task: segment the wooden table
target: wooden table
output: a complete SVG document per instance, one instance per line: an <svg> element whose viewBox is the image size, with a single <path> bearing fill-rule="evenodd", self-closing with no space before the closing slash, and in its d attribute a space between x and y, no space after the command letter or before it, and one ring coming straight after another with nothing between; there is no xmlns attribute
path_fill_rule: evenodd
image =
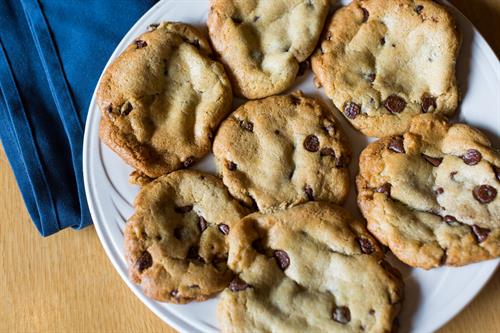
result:
<svg viewBox="0 0 500 333"><path fill-rule="evenodd" d="M93 227L80 231L68 229L46 239L41 238L30 220L23 203L12 172L2 148L0 150L0 237L0 332L175 332L142 304L127 287L106 257ZM480 294L466 309L439 332L500 332L500 269ZM451 0L473 22L499 55L500 51L500 0Z"/></svg>

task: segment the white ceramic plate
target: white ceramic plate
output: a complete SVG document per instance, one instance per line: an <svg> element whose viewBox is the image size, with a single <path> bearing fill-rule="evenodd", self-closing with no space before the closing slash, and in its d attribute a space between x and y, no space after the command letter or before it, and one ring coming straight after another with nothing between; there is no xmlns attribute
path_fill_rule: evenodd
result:
<svg viewBox="0 0 500 333"><path fill-rule="evenodd" d="M210 332L217 331L215 312L217 299L185 305L163 304L147 298L136 285L132 284L127 276L127 266L124 258L123 231L127 218L133 213L132 202L139 188L128 183L128 175L133 170L99 141L98 134L99 112L93 95L88 114L84 142L83 161L85 185L90 211L98 234L107 254L118 272L130 288L153 312L170 325L182 332ZM473 299L495 271L500 260L492 260L459 268L440 268L429 271L411 268L391 259L404 275L406 287L406 297L400 318L401 332L419 332L426 333L434 331L451 319ZM452 9L463 35L463 42L458 68L459 84L464 96L459 112L458 120L468 123L485 131L498 148L500 127L500 64L494 53L470 22L458 10ZM190 23L204 30L208 11L208 0L162 0L144 15L125 36L109 60L108 65L139 35L144 32L149 24L169 20ZM354 130L341 115L336 114L352 143L355 157L350 168L352 180L357 173L357 159L360 152L370 140ZM298 79L291 91L300 89L307 94L321 99L333 107L321 90L316 89L311 82L314 75L310 72ZM360 216L355 203L354 181L352 184L349 201L346 206L355 215ZM195 167L210 172L216 171L210 155ZM340 1L343 5L349 1Z"/></svg>

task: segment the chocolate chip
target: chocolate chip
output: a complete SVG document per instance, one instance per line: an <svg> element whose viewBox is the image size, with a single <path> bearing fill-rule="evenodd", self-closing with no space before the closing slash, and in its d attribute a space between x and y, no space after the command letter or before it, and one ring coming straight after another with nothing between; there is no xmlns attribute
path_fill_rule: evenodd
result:
<svg viewBox="0 0 500 333"><path fill-rule="evenodd" d="M313 189L311 187L306 185L304 188L304 191L309 201L314 201Z"/></svg>
<svg viewBox="0 0 500 333"><path fill-rule="evenodd" d="M275 250L273 255L276 260L277 263L281 270L284 270L289 267L290 261L290 259L288 255L285 251L281 250Z"/></svg>
<svg viewBox="0 0 500 333"><path fill-rule="evenodd" d="M233 292L237 292L242 291L250 287L252 287L240 278L238 276L231 281L229 285L229 289Z"/></svg>
<svg viewBox="0 0 500 333"><path fill-rule="evenodd" d="M156 30L159 26L159 24L150 24L147 29L148 31L152 31Z"/></svg>
<svg viewBox="0 0 500 333"><path fill-rule="evenodd" d="M252 122L244 120L241 120L240 123L240 127L247 131L252 132L253 132L253 128L254 126Z"/></svg>
<svg viewBox="0 0 500 333"><path fill-rule="evenodd" d="M453 181L455 178L454 179L455 175L459 172L455 171L453 171L450 173L450 177Z"/></svg>
<svg viewBox="0 0 500 333"><path fill-rule="evenodd" d="M351 318L350 311L348 307L344 306L339 306L341 307L334 307L333 311L332 312L332 319L337 322L345 325L346 324L350 322Z"/></svg>
<svg viewBox="0 0 500 333"><path fill-rule="evenodd" d="M184 168L188 168L189 167L195 163L195 160L193 156L190 156L186 158L182 163Z"/></svg>
<svg viewBox="0 0 500 333"><path fill-rule="evenodd" d="M224 224L219 224L218 227L219 230L222 234L227 235L229 234L230 229L228 225Z"/></svg>
<svg viewBox="0 0 500 333"><path fill-rule="evenodd" d="M443 221L447 223L448 225L452 226L456 226L460 225L460 224L457 219L453 216L449 215L445 215L443 218Z"/></svg>
<svg viewBox="0 0 500 333"><path fill-rule="evenodd" d="M421 5L418 5L415 7L415 11L418 13L416 14L420 14L422 11L424 7Z"/></svg>
<svg viewBox="0 0 500 333"><path fill-rule="evenodd" d="M440 195L440 194L444 193L444 189L441 187L437 188L435 191L436 195Z"/></svg>
<svg viewBox="0 0 500 333"><path fill-rule="evenodd" d="M372 83L374 82L376 78L376 74L374 73L370 73L372 74L368 74L367 77L368 81Z"/></svg>
<svg viewBox="0 0 500 333"><path fill-rule="evenodd" d="M375 310L371 309L370 308L369 313L370 315L374 315L375 314Z"/></svg>
<svg viewBox="0 0 500 333"><path fill-rule="evenodd" d="M366 254L371 254L374 252L374 248L372 242L369 240L365 238L358 238L357 240L362 252Z"/></svg>
<svg viewBox="0 0 500 333"><path fill-rule="evenodd" d="M151 254L147 251L145 251L138 259L135 264L138 271L141 273L148 268L152 266L153 262L153 260Z"/></svg>
<svg viewBox="0 0 500 333"><path fill-rule="evenodd" d="M186 259L199 262L204 262L203 258L198 254L199 248L196 246L191 246L188 251Z"/></svg>
<svg viewBox="0 0 500 333"><path fill-rule="evenodd" d="M279 130L275 130L274 132L276 135L280 135L281 134Z"/></svg>
<svg viewBox="0 0 500 333"><path fill-rule="evenodd" d="M479 244L486 240L491 230L486 228L482 228L476 225L472 225L472 230Z"/></svg>
<svg viewBox="0 0 500 333"><path fill-rule="evenodd" d="M392 137L387 148L395 152L400 153L405 153L404 144L404 139L402 136Z"/></svg>
<svg viewBox="0 0 500 333"><path fill-rule="evenodd" d="M237 25L241 24L244 21L241 18L237 17L231 17L231 20Z"/></svg>
<svg viewBox="0 0 500 333"><path fill-rule="evenodd" d="M128 102L124 104L121 109L120 113L123 115L128 115L133 109L132 103Z"/></svg>
<svg viewBox="0 0 500 333"><path fill-rule="evenodd" d="M179 240L182 240L182 227L178 227L174 229L174 237Z"/></svg>
<svg viewBox="0 0 500 333"><path fill-rule="evenodd" d="M207 228L207 223L205 219L201 216L199 216L198 219L198 226L200 233L203 233Z"/></svg>
<svg viewBox="0 0 500 333"><path fill-rule="evenodd" d="M135 40L135 44L137 49L139 49L143 48L147 46L147 42L143 40L137 39L139 40Z"/></svg>
<svg viewBox="0 0 500 333"><path fill-rule="evenodd" d="M300 63L299 66L297 77L298 75L299 77L305 74L305 72L309 69L310 65L309 59L305 61Z"/></svg>
<svg viewBox="0 0 500 333"><path fill-rule="evenodd" d="M231 161L227 163L227 168L231 171L235 171L237 169L237 165L233 162Z"/></svg>
<svg viewBox="0 0 500 333"><path fill-rule="evenodd" d="M368 21L369 17L369 13L367 9L363 8L361 8L363 12L363 21L362 21L363 23Z"/></svg>
<svg viewBox="0 0 500 333"><path fill-rule="evenodd" d="M438 167L442 162L443 158L433 157L423 154L422 153L422 157L428 162L435 167Z"/></svg>
<svg viewBox="0 0 500 333"><path fill-rule="evenodd" d="M429 96L423 96L421 100L421 108L423 113L427 113L427 112L435 110L437 108L436 99L435 97Z"/></svg>
<svg viewBox="0 0 500 333"><path fill-rule="evenodd" d="M495 174L495 176L498 181L500 181L500 168L494 165L492 165L493 170Z"/></svg>
<svg viewBox="0 0 500 333"><path fill-rule="evenodd" d="M391 95L385 100L384 105L384 106L389 112L394 113L398 113L402 112L405 108L406 104L405 100L400 97L396 95Z"/></svg>
<svg viewBox="0 0 500 333"><path fill-rule="evenodd" d="M478 164L481 160L482 159L482 155L478 150L474 149L470 149L466 151L466 153L462 156L462 160L463 160L465 164L470 165L474 165Z"/></svg>
<svg viewBox="0 0 500 333"><path fill-rule="evenodd" d="M491 202L495 199L497 195L497 191L494 187L487 185L482 185L474 187L473 191L473 195L475 199L484 204L490 203Z"/></svg>
<svg viewBox="0 0 500 333"><path fill-rule="evenodd" d="M357 104L352 102L349 102L345 104L344 109L344 114L347 118L351 119L355 119L361 112L361 106Z"/></svg>
<svg viewBox="0 0 500 333"><path fill-rule="evenodd" d="M179 206L174 207L174 211L177 213L182 214L184 214L191 211L193 208L193 206L191 205L185 205L187 206L183 206L177 207Z"/></svg>
<svg viewBox="0 0 500 333"><path fill-rule="evenodd" d="M376 189L375 192L380 193L386 194L386 195L390 196L391 192L391 187L393 186L389 183L385 183L385 184Z"/></svg>
<svg viewBox="0 0 500 333"><path fill-rule="evenodd" d="M380 44L383 45L385 45L386 41L385 37L382 37L380 40Z"/></svg>
<svg viewBox="0 0 500 333"><path fill-rule="evenodd" d="M327 148L322 148L320 151L320 155L323 156L330 156L335 157L335 151L331 148L325 147Z"/></svg>
<svg viewBox="0 0 500 333"><path fill-rule="evenodd" d="M171 291L170 294L172 297L177 298L179 293L180 292L176 289L175 289Z"/></svg>
<svg viewBox="0 0 500 333"><path fill-rule="evenodd" d="M314 135L308 135L305 139L303 143L304 148L308 151L311 152L317 152L319 149L320 144L319 141L318 137Z"/></svg>

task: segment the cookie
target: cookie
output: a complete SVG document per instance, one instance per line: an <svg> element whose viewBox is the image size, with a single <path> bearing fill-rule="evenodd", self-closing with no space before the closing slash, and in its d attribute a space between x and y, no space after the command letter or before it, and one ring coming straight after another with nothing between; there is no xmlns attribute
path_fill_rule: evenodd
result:
<svg viewBox="0 0 500 333"><path fill-rule="evenodd" d="M330 111L314 99L305 97L300 91L290 95L269 97L265 99L247 102L234 111L221 125L214 140L213 151L216 158L216 164L225 184L233 196L250 207L254 202L260 210L265 211L270 209L283 208L312 200L342 203L347 196L349 184L349 173L347 168L351 154L346 137Z"/></svg>
<svg viewBox="0 0 500 333"><path fill-rule="evenodd" d="M316 45L328 12L330 0L299 0L277 1L253 0L212 0L207 23L211 40L215 50L220 55L220 59L226 66L236 94L251 99L261 98L280 93L291 86L299 72L300 63L305 62L313 51Z"/></svg>
<svg viewBox="0 0 500 333"><path fill-rule="evenodd" d="M368 223L368 229L402 261L411 266L428 269L442 265L459 266L500 256L500 199L497 194L500 190L500 154L492 148L488 138L477 130L464 124L449 124L441 118L431 115L421 115L412 120L410 130L403 135L384 138L369 145L360 155L360 170L357 179L358 203Z"/></svg>
<svg viewBox="0 0 500 333"><path fill-rule="evenodd" d="M340 207L327 203L313 202L269 214L256 213L246 217L233 229L229 238L230 250L228 265L237 275L221 295L217 315L222 332L390 332L401 305L404 287L399 272L383 260L383 254L375 239L370 235L362 223L352 218L349 213Z"/></svg>
<svg viewBox="0 0 500 333"><path fill-rule="evenodd" d="M455 74L455 70L461 39L454 19L445 7L431 0L354 0L351 4L337 11L328 23L318 49L312 57L312 68L319 84L323 86L327 95L354 127L366 135L380 137L401 134L408 129L412 118L423 113L430 113L451 116L457 108L459 96Z"/></svg>
<svg viewBox="0 0 500 333"><path fill-rule="evenodd" d="M210 58L212 53L209 43L203 35L194 28L186 24L165 22L139 37L110 65L103 75L97 91L97 102L102 112L100 127L100 136L103 142L109 146L129 164L146 176L154 178L181 168L188 167L210 151L213 132L230 110L232 99L231 87L222 65Z"/></svg>
<svg viewBox="0 0 500 333"><path fill-rule="evenodd" d="M191 170L180 170L161 177L144 186L135 200L135 212L128 222L125 231L125 249L126 259L129 265L129 276L133 282L140 285L146 295L157 300L175 303L182 303L205 300L227 286L233 276L227 265L228 247L226 239L235 223L247 213L228 193L221 181L214 176Z"/></svg>

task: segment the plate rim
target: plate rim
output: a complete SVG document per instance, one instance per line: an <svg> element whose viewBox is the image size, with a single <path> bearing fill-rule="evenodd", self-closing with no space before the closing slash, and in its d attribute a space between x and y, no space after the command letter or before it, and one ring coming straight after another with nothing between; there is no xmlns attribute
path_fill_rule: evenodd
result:
<svg viewBox="0 0 500 333"><path fill-rule="evenodd" d="M146 12L134 23L116 46L103 69L94 89L89 106L85 125L82 160L84 185L86 198L93 223L100 242L113 266L127 286L156 316L179 332L199 330L200 328L176 316L171 312L167 314L157 306L157 302L145 296L137 285L133 284L127 274L127 270L122 270L119 256L113 249L105 229L105 221L101 218L96 197L92 189L90 156L91 148L91 126L95 117L99 116L96 111L96 92L105 71L121 52L124 46L128 45L128 40L135 35L134 32L143 25L158 10L167 4L181 0L160 0ZM438 330L464 310L479 294L493 276L500 265L500 259L496 259L496 264L490 267L485 266L486 272L481 275L481 283L477 283L472 289L466 288L466 294L456 295L455 299L460 298L466 300L460 306L445 312L447 314L436 320L434 330ZM498 57L473 23L457 8L446 0L441 1L452 10L454 15L458 16L471 27L474 35L473 42L477 44L479 49L488 61L491 68L500 68ZM194 2L209 2L209 0L190 0Z"/></svg>

